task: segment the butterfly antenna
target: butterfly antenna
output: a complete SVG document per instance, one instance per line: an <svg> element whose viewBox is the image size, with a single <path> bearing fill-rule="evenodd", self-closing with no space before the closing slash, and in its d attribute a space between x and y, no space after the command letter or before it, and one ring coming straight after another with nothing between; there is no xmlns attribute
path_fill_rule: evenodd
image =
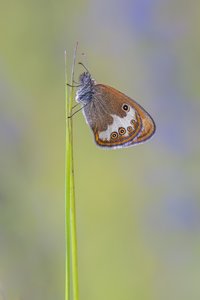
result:
<svg viewBox="0 0 200 300"><path fill-rule="evenodd" d="M90 73L83 63L81 62L77 63L81 65L82 65L88 73Z"/></svg>
<svg viewBox="0 0 200 300"><path fill-rule="evenodd" d="M88 58L86 54L85 53L81 53L82 56L85 64L88 65L89 65L88 62Z"/></svg>

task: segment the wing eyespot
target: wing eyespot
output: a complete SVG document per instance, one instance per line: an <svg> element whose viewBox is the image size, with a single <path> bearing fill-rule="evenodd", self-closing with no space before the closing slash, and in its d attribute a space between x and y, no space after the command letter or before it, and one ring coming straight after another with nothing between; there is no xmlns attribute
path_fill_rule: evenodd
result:
<svg viewBox="0 0 200 300"><path fill-rule="evenodd" d="M130 110L130 106L128 104L124 104L123 103L122 108L125 112L129 112Z"/></svg>
<svg viewBox="0 0 200 300"><path fill-rule="evenodd" d="M118 135L118 133L116 132L112 132L110 136L112 140L113 138L113 140L117 139Z"/></svg>
<svg viewBox="0 0 200 300"><path fill-rule="evenodd" d="M118 130L119 135L124 135L126 133L126 129L124 127L120 127Z"/></svg>
<svg viewBox="0 0 200 300"><path fill-rule="evenodd" d="M131 125L133 125L134 126L136 121L133 119L130 121Z"/></svg>
<svg viewBox="0 0 200 300"><path fill-rule="evenodd" d="M132 132L134 130L132 126L128 126L127 129L128 132Z"/></svg>

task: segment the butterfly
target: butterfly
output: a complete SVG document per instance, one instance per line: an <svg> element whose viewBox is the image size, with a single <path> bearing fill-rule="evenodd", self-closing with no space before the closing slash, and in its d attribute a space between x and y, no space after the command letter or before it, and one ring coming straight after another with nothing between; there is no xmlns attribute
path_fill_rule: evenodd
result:
<svg viewBox="0 0 200 300"><path fill-rule="evenodd" d="M156 128L155 123L151 116L134 100L114 88L103 84L99 84L92 78L90 73L82 63L79 63L87 70L80 75L78 89L76 92L76 101L83 105L82 110L87 123L92 130L96 144L101 147L113 149L133 146L146 141L152 137Z"/></svg>

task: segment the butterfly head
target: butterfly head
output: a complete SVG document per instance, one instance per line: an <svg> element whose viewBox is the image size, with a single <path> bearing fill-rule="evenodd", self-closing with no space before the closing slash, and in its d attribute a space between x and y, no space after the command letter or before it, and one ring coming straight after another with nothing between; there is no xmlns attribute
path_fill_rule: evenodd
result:
<svg viewBox="0 0 200 300"><path fill-rule="evenodd" d="M95 80L93 79L92 78L89 72L83 72L80 76L79 78L80 86L76 93L76 98L77 102L80 102L84 104L89 102L93 99L92 98L94 92L93 89L95 84Z"/></svg>
<svg viewBox="0 0 200 300"><path fill-rule="evenodd" d="M79 76L79 80L80 84L85 85L90 84L90 83L92 80L91 76L89 72L84 72Z"/></svg>

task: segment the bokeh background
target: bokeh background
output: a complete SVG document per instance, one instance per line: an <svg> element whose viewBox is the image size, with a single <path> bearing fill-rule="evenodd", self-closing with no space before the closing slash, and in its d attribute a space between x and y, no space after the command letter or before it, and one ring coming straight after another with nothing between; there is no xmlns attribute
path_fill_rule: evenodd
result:
<svg viewBox="0 0 200 300"><path fill-rule="evenodd" d="M199 134L200 130L200 85L200 40L200 2L196 0L189 1L179 0L83 0L67 1L24 0L12 1L2 0L1 4L0 21L0 222L0 300L25 300L64 299L64 148L65 144L64 77L64 48L68 55L68 66L70 70L74 45L79 40L78 59L85 63L96 80L115 87L138 101L155 119L157 130L155 137L148 143L127 149L111 151L102 150L94 144L92 134L87 126L81 112L74 117L75 174L79 261L80 300L126 300L177 300L200 299L200 186L199 182L200 144ZM76 79L83 70L78 65L75 72Z"/></svg>

